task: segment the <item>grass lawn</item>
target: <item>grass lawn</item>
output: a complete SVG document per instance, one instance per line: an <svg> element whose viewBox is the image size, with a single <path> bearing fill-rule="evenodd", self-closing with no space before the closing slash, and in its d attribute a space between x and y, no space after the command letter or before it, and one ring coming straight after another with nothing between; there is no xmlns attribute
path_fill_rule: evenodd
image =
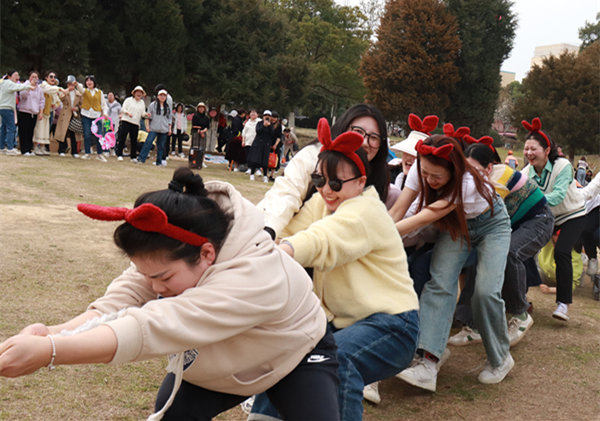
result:
<svg viewBox="0 0 600 421"><path fill-rule="evenodd" d="M85 217L75 209L80 202L129 207L141 192L165 188L176 166L185 165L186 161L170 161L167 168L119 162L113 157L106 163L57 157L13 157L0 155L0 228L0 289L0 341L18 332L22 327L35 322L55 324L79 314L95 298L103 294L106 286L129 264L112 243L112 233L118 223L98 222ZM477 383L477 375L484 363L485 355L481 345L451 349L452 355L439 374L437 393L431 394L412 387L395 378L383 381L380 388L383 401L379 406L365 405L364 419L368 421L383 420L600 420L600 303L593 300L590 281L586 276L584 285L576 289L569 323L561 323L551 318L555 297L542 294L536 287L530 291L529 298L534 304L534 327L512 351L516 364L514 371L499 385L487 386ZM158 359L113 367L103 365L61 366L52 372L42 369L31 375L15 379L0 378L0 420L142 420L151 413L158 388L165 374L165 359ZM228 172L224 164L210 164L199 173L207 180L216 179L232 182L251 201L258 202L269 186L261 181L251 182L245 174ZM221 420L244 420L245 416L239 407L217 417Z"/></svg>

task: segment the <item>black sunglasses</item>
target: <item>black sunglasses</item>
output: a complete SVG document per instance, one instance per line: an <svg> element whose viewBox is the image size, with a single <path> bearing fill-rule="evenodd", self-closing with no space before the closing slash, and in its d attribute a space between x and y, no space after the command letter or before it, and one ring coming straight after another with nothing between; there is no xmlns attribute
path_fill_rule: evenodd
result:
<svg viewBox="0 0 600 421"><path fill-rule="evenodd" d="M333 191L338 192L342 189L344 183L357 179L361 177L361 174L350 179L342 180L330 178L328 184ZM311 180L315 187L320 188L324 186L326 182L326 178L322 174L314 173L311 176Z"/></svg>

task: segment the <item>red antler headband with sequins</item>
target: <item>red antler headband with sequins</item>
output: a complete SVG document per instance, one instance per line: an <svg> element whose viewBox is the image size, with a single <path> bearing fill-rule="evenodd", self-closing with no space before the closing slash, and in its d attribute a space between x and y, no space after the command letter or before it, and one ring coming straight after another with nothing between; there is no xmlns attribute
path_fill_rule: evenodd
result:
<svg viewBox="0 0 600 421"><path fill-rule="evenodd" d="M455 130L453 124L449 123L445 123L443 127L443 132L446 136L451 137L462 140L465 136L470 134L470 128L464 126L459 128Z"/></svg>
<svg viewBox="0 0 600 421"><path fill-rule="evenodd" d="M526 120L522 120L522 126L531 133L536 132L540 134L545 140L548 148L549 147L551 146L549 139L545 133L541 130L542 126L542 125L541 121L539 117L534 117L530 125Z"/></svg>
<svg viewBox="0 0 600 421"><path fill-rule="evenodd" d="M439 147L434 147L423 143L423 140L419 140L417 143L415 148L420 155L432 155L436 157L442 158L450 162L450 153L454 150L454 145L450 143L444 145Z"/></svg>
<svg viewBox="0 0 600 421"><path fill-rule="evenodd" d="M188 244L198 247L209 241L208 239L195 233L169 223L166 213L161 209L155 205L150 203L145 203L133 209L117 207L108 207L89 204L78 204L76 209L93 219L108 221L115 221L124 220L134 227L142 231L153 232L159 233Z"/></svg>
<svg viewBox="0 0 600 421"><path fill-rule="evenodd" d="M440 119L437 116L433 115L426 116L422 121L416 114L410 113L408 117L408 121L409 127L413 130L421 132L430 135L430 132L436 128Z"/></svg>
<svg viewBox="0 0 600 421"><path fill-rule="evenodd" d="M321 118L318 123L317 130L318 134L318 138L322 145L321 152L326 151L326 150L339 152L343 154L354 162L363 176L366 175L365 167L362 161L355 151L361 147L364 140L363 136L355 132L349 131L342 134L332 141L330 127L326 118Z"/></svg>
<svg viewBox="0 0 600 421"><path fill-rule="evenodd" d="M483 144L487 146L494 152L496 152L495 149L492 144L493 144L493 138L489 136L483 136L478 139L476 139L473 137L469 135L465 135L463 139L469 144Z"/></svg>

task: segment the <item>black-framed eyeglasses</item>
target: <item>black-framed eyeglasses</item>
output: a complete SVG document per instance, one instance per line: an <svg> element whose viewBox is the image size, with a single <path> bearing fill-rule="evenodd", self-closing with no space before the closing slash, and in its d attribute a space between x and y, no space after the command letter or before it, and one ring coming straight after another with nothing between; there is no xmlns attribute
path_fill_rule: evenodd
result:
<svg viewBox="0 0 600 421"><path fill-rule="evenodd" d="M358 126L352 126L350 127L351 131L358 133L366 139L369 146L375 148L380 146L382 140L380 135L376 133L367 133L362 127Z"/></svg>
<svg viewBox="0 0 600 421"><path fill-rule="evenodd" d="M360 178L363 175L359 175L349 179L343 180L332 178L329 179L328 184L332 191L339 192L342 188L344 183ZM311 180L315 187L320 188L324 186L326 182L326 178L321 174L315 172L311 174Z"/></svg>

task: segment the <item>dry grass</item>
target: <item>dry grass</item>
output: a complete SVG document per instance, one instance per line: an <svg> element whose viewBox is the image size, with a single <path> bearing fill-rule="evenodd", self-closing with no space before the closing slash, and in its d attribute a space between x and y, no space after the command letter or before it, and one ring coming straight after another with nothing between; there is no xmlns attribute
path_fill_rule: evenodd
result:
<svg viewBox="0 0 600 421"><path fill-rule="evenodd" d="M157 168L150 165L134 165L111 158L107 164L53 156L25 158L0 155L0 182L3 187L0 199L0 289L0 340L17 332L24 326L34 322L57 323L84 311L87 304L102 293L112 278L119 274L128 262L111 243L111 234L117 223L98 223L76 212L75 205L82 202L110 205L129 206L141 192L165 188L174 167L185 162L170 161L168 168ZM507 420L600 420L600 304L593 299L588 277L584 285L576 290L570 323L562 324L550 318L554 297L541 294L536 288L530 292L530 300L534 302L535 325L522 342L512 350L516 363L515 370L498 386L480 385L475 378L485 359L482 345L452 349L452 356L441 372L437 394L431 394L415 389L394 378L381 382L382 405L365 405L365 420L430 420L434 419ZM100 365L82 366L62 366L52 372L43 369L29 376L16 379L0 378L0 420L136 420L145 418L152 410L156 393L164 375L164 360L155 360L113 367ZM205 179L220 179L233 183L252 201L257 202L269 186L261 182L250 182L244 174L226 172L224 165L209 164L201 173ZM238 407L217 418L224 420L244 420L245 416Z"/></svg>

